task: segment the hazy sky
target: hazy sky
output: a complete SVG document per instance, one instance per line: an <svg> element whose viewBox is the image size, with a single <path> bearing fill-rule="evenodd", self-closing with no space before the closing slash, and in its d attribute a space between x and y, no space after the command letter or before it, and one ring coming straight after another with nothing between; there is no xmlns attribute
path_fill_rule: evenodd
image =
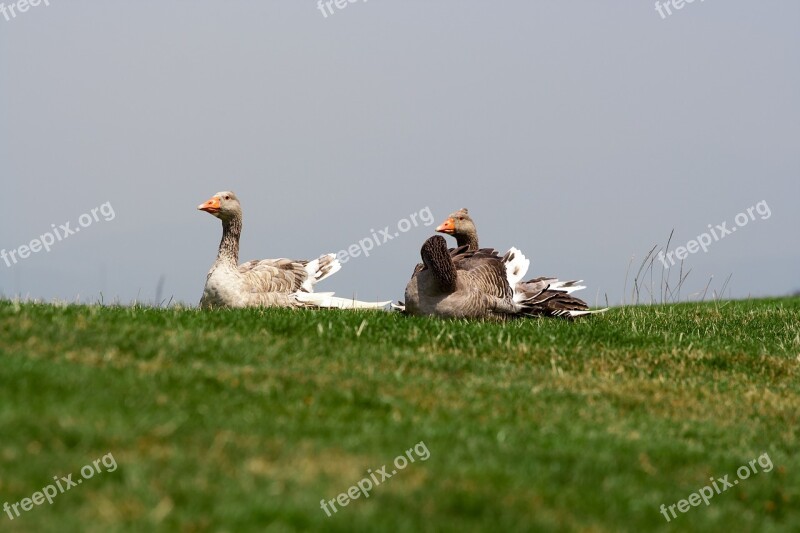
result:
<svg viewBox="0 0 800 533"><path fill-rule="evenodd" d="M627 267L675 230L671 251L725 221L730 230L737 215L764 200L771 216L753 215L743 227L684 259L690 275L682 295L702 290L713 275L712 289L719 289L729 273L732 296L784 295L800 289L798 236L800 185L800 2L721 0L696 1L662 19L651 1L500 2L396 0L357 1L324 17L314 1L50 1L0 22L0 174L4 201L0 214L0 249L14 250L65 222L79 228L79 217L109 201L115 218L102 216L77 233L8 267L0 258L0 295L90 301L153 300L160 276L164 277L163 297L196 304L220 240L220 222L195 207L219 190L234 190L242 200L245 217L241 260L282 257L309 258L342 249L388 226L394 234L400 220L429 206L437 224L458 207L470 207L484 244L503 250L516 245L533 261L529 274L586 279L585 300L621 302ZM316 289L364 299L401 299L421 245L436 227L420 225L352 260Z"/></svg>

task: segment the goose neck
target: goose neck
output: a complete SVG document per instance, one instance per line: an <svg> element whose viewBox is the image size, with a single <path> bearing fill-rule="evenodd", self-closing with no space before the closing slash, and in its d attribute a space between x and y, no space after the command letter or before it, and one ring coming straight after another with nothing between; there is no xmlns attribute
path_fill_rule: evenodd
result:
<svg viewBox="0 0 800 533"><path fill-rule="evenodd" d="M217 263L229 263L235 266L238 264L239 248L239 243L242 226L242 222L240 216L229 220L223 220L223 232L219 247L217 259Z"/></svg>
<svg viewBox="0 0 800 533"><path fill-rule="evenodd" d="M456 236L457 246L468 246L469 251L474 251L479 249L479 243L477 233L473 231L468 231L466 232L457 234Z"/></svg>
<svg viewBox="0 0 800 533"><path fill-rule="evenodd" d="M455 292L457 285L457 271L452 259L450 256L443 239L435 241L429 240L423 245L422 254L423 263L430 269L437 284L439 289L443 292L450 293Z"/></svg>

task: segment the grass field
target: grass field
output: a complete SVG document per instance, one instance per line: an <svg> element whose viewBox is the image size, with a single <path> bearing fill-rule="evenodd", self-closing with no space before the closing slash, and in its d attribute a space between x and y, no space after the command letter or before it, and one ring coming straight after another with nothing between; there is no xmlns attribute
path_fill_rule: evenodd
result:
<svg viewBox="0 0 800 533"><path fill-rule="evenodd" d="M329 311L152 309L0 303L0 504L18 502L49 484L110 453L118 467L95 476L12 520L0 513L0 531L478 531L800 531L800 298L785 299L620 308L581 321L533 320L503 324L415 319L387 313ZM724 475L737 480L737 469L765 453L775 468L755 474L667 523L659 507L674 504ZM361 480L421 442L430 455L419 459L329 517L320 507Z"/></svg>

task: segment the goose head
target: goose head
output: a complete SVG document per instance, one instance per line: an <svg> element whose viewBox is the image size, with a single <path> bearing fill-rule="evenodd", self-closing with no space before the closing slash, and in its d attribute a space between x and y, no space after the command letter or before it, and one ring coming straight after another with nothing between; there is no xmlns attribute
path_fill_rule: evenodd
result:
<svg viewBox="0 0 800 533"><path fill-rule="evenodd" d="M451 214L450 214L446 220L436 228L437 232L443 233L451 235L457 239L459 245L468 244L477 249L477 230L473 221L469 215L467 208L463 208Z"/></svg>
<svg viewBox="0 0 800 533"><path fill-rule="evenodd" d="M217 193L204 203L199 205L197 209L208 213L223 221L228 221L238 217L240 218L242 214L240 202L234 193L230 191L223 191Z"/></svg>
<svg viewBox="0 0 800 533"><path fill-rule="evenodd" d="M462 235L472 233L476 233L476 229L473 221L469 215L467 208L463 208L451 214L450 214L446 220L436 228L437 232L453 235Z"/></svg>

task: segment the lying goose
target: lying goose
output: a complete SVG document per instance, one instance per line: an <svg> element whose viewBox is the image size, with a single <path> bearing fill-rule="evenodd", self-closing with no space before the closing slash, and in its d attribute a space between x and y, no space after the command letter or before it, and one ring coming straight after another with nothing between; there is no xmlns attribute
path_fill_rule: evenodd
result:
<svg viewBox="0 0 800 533"><path fill-rule="evenodd" d="M515 256L519 270L513 273L516 282L511 283L515 290L516 297L525 299L535 313L545 316L556 316L575 317L605 310L589 311L588 305L582 300L571 295L571 293L586 288L580 284L583 280L576 280L563 282L551 277L541 277L527 281L521 281L525 275L530 263L517 249L513 248L508 253ZM448 216L446 220L436 228L437 232L448 234L456 238L457 246L465 246L469 250L479 250L478 234L473 220L469 215L467 208L463 208Z"/></svg>
<svg viewBox="0 0 800 533"><path fill-rule="evenodd" d="M413 315L427 315L451 318L509 318L524 312L524 306L514 300L514 293L509 282L509 276L504 259L498 256L495 250L487 249L471 251L464 247L448 250L445 238L435 235L426 240L421 249L422 265L417 267L405 290L405 313Z"/></svg>
<svg viewBox="0 0 800 533"><path fill-rule="evenodd" d="M332 293L313 293L314 285L337 272L342 267L334 254L325 254L312 261L283 259L253 260L238 266L239 244L242 227L242 212L239 200L233 192L223 191L216 194L197 208L211 214L222 221L223 232L216 260L208 274L200 304L201 308L236 307L325 307L371 309L381 309L390 302L371 303L334 297Z"/></svg>

